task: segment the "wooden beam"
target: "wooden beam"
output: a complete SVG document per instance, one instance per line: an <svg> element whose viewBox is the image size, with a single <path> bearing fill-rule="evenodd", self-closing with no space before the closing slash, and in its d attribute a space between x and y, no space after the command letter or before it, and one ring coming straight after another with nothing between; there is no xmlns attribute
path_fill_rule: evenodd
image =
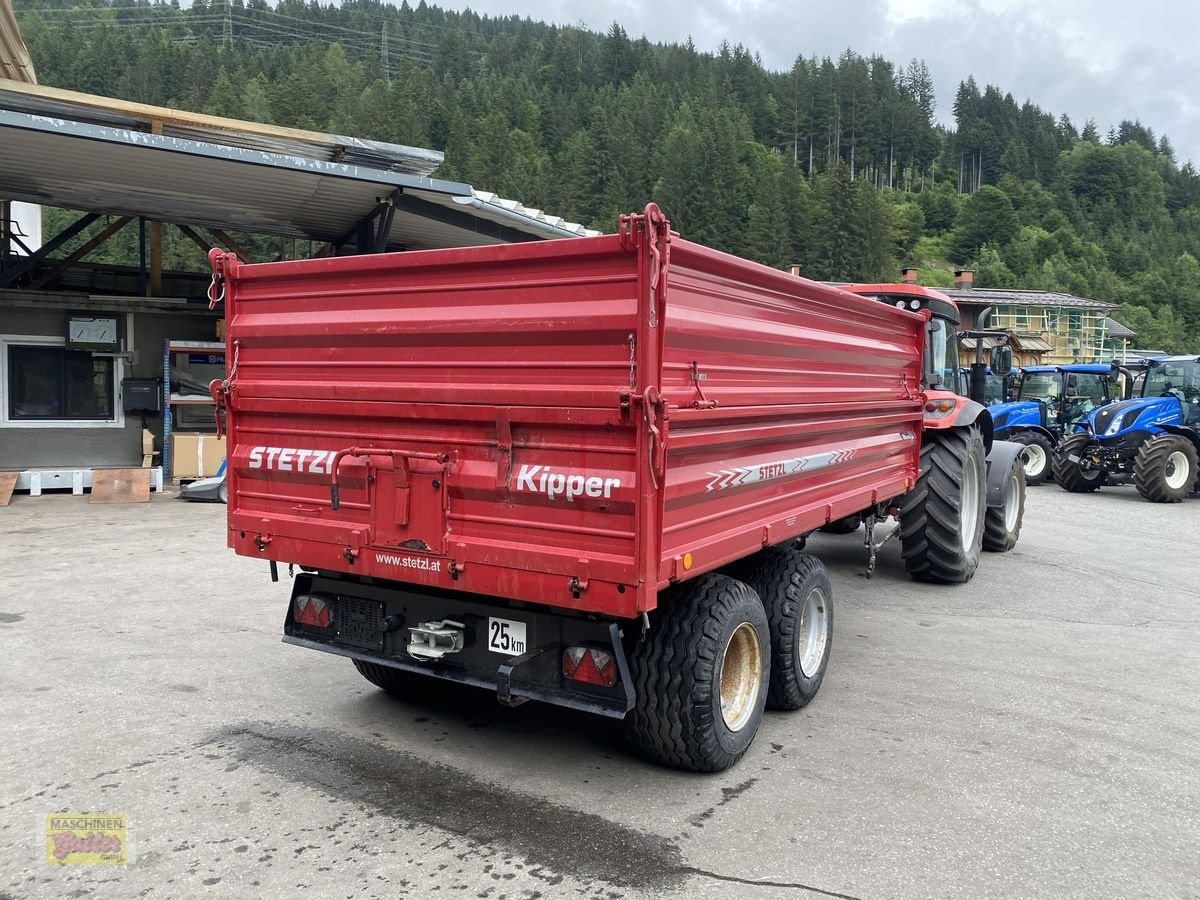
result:
<svg viewBox="0 0 1200 900"><path fill-rule="evenodd" d="M50 269L41 275L29 285L29 290L39 290L56 277L64 270L86 256L108 240L130 222L133 218L128 216L115 220L65 258L57 263Z"/></svg>
<svg viewBox="0 0 1200 900"><path fill-rule="evenodd" d="M157 221L150 221L149 226L149 250L150 254L149 267L148 296L162 296L162 224ZM162 119L153 119L150 123L151 134L162 135Z"/></svg>

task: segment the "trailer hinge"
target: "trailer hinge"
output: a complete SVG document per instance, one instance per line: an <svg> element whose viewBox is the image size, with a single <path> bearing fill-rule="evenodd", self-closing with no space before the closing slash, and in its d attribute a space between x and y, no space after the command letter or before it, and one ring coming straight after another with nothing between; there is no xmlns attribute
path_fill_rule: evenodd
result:
<svg viewBox="0 0 1200 900"><path fill-rule="evenodd" d="M665 289L670 260L670 246L673 236L669 221L656 203L648 203L642 214L622 214L619 218L618 231L622 248L629 249L636 246L636 234L641 232L647 235L647 248L650 255L650 270L649 274L650 302L647 319L647 326L652 329L658 327L658 303Z"/></svg>
<svg viewBox="0 0 1200 900"><path fill-rule="evenodd" d="M701 382L707 379L707 374L699 372L698 365L698 361L692 361L692 377L697 393L697 399L692 402L692 407L696 409L714 409L718 407L720 401L714 400L710 400L705 397L702 389Z"/></svg>
<svg viewBox="0 0 1200 900"><path fill-rule="evenodd" d="M212 278L207 293L209 304L209 309L213 310L218 303L224 301L226 296L226 283L229 278L235 276L239 265L239 261L236 253L224 251L218 248L213 248L208 253L208 257L212 271Z"/></svg>

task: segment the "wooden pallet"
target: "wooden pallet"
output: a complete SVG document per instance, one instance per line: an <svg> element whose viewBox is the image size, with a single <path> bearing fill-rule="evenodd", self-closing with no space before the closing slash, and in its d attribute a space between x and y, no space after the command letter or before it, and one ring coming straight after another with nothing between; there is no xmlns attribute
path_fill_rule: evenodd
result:
<svg viewBox="0 0 1200 900"><path fill-rule="evenodd" d="M0 472L0 507L8 506L16 484L17 478L19 473L14 470L9 472Z"/></svg>
<svg viewBox="0 0 1200 900"><path fill-rule="evenodd" d="M150 470L146 468L125 468L123 469L93 469L92 486L89 503L94 504L114 504L150 502Z"/></svg>

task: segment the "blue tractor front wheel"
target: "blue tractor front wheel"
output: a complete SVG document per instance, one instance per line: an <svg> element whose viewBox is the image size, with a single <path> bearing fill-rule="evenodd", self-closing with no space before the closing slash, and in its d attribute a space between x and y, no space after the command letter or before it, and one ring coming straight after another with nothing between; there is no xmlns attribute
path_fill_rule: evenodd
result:
<svg viewBox="0 0 1200 900"><path fill-rule="evenodd" d="M1101 468L1093 468L1086 457L1092 437L1082 432L1066 436L1055 451L1052 461L1053 474L1060 487L1066 491L1078 493L1092 492L1100 488L1106 479L1106 471Z"/></svg>
<svg viewBox="0 0 1200 900"><path fill-rule="evenodd" d="M1176 503L1185 499L1196 483L1198 463L1196 448L1189 440L1176 434L1160 434L1152 437L1139 448L1134 467L1134 483L1139 493L1150 502Z"/></svg>

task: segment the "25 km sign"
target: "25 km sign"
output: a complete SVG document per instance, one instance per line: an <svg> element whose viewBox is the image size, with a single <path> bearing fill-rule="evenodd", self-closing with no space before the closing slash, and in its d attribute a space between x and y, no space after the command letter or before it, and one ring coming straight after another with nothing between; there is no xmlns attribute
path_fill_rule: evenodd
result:
<svg viewBox="0 0 1200 900"><path fill-rule="evenodd" d="M508 655L520 655L526 651L526 623L496 618L488 618L488 650Z"/></svg>

